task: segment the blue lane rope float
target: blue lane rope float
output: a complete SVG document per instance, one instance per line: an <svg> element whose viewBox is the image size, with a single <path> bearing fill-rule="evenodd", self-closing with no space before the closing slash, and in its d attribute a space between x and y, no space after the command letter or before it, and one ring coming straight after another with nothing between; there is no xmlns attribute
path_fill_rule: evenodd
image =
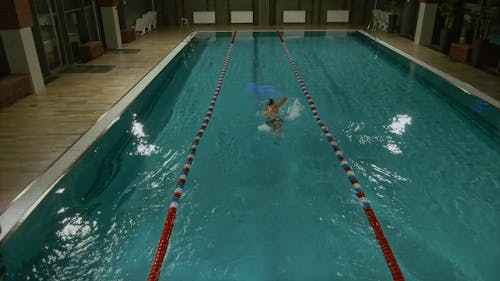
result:
<svg viewBox="0 0 500 281"><path fill-rule="evenodd" d="M256 84L258 83L253 82L248 85L247 89L250 94L250 95L256 99L260 100L277 99L282 96L273 86L261 85Z"/></svg>
<svg viewBox="0 0 500 281"><path fill-rule="evenodd" d="M317 109L313 100L302 78L280 31L277 31L277 34L283 47L296 78L308 102L315 120L331 145L336 156L344 170L351 184L354 188L357 196L362 205L366 215L378 241L387 264L395 281L405 281L404 277L392 250L389 243L377 218L352 169L344 156L342 151L325 124L321 119Z"/></svg>
<svg viewBox="0 0 500 281"><path fill-rule="evenodd" d="M192 145L189 150L189 154L179 176L178 180L164 225L160 239L157 248L154 260L148 277L148 281L156 281L159 279L164 259L166 255L170 237L174 226L178 204L182 196L187 176L190 170L202 136L207 128L213 112L216 101L221 89L230 60L237 32L236 30L232 36L231 42L225 59L224 65L219 78L214 94L212 98L207 112L203 120L203 122L198 132L193 141Z"/></svg>

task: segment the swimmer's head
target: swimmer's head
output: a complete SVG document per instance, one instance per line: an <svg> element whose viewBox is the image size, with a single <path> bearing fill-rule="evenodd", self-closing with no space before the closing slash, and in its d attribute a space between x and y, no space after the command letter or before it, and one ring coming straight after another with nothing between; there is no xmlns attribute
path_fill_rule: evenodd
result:
<svg viewBox="0 0 500 281"><path fill-rule="evenodd" d="M269 99L268 102L268 104L269 106L274 104L274 100L273 99Z"/></svg>

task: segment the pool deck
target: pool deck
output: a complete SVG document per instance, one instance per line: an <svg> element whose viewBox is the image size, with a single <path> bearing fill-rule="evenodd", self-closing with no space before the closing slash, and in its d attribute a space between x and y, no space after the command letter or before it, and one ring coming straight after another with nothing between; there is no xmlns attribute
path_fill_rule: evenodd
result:
<svg viewBox="0 0 500 281"><path fill-rule="evenodd" d="M119 54L108 52L102 56L91 61L86 65L115 65L113 69L106 73L66 73L48 84L44 93L27 96L10 106L0 109L0 214L2 214L22 191L41 175L90 128L165 56L177 46L188 34L187 30L159 29L128 44L124 44L123 48L142 49L136 53ZM410 40L394 34L378 34L379 39L437 69L476 88L496 101L500 101L500 76L496 76L462 63L451 61L449 57L427 47L415 45ZM242 30L271 30L284 29L301 30L346 29L346 26L295 26L291 25L274 27L270 26L244 26L195 27L195 30L227 30L235 29Z"/></svg>

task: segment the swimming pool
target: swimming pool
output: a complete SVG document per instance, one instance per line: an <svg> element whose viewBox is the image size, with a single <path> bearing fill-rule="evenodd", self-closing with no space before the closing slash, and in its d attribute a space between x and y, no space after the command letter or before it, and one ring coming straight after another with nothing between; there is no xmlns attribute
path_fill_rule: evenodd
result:
<svg viewBox="0 0 500 281"><path fill-rule="evenodd" d="M350 184L310 113L276 33L239 32L231 59L210 125L199 148L179 209L161 280L389 280L391 276L378 245ZM384 229L407 280L493 280L497 275L498 248L500 201L492 196L500 188L499 157L498 110L468 95L425 70L357 33L335 32L284 32L284 38L321 115L352 165ZM148 274L176 180L215 88L231 37L231 33L202 33L195 37L66 176L62 178L35 210L0 247L7 271L4 279L111 280L144 280ZM255 100L246 91L250 82L273 86L290 99L281 112L285 121L282 140L263 130L262 101Z"/></svg>

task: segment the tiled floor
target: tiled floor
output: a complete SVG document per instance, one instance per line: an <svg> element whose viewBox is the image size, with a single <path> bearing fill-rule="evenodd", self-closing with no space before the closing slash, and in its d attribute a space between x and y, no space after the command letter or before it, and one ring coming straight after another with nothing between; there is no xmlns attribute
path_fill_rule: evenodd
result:
<svg viewBox="0 0 500 281"><path fill-rule="evenodd" d="M176 30L160 29L124 46L124 48L141 49L140 52L128 54L107 52L101 57L89 62L90 65L113 65L117 66L108 73L65 73L59 78L47 85L45 93L29 96L6 108L0 109L0 214L4 211L13 199L52 164L135 84L181 41L189 32L185 30ZM435 67L440 70L473 86L495 99L500 101L500 78L467 65L451 61L448 57L428 48L415 45L409 40L396 35L382 34L378 37L401 50ZM279 29L304 29L300 26L271 27L235 26L217 27L217 30L246 29L274 30ZM325 26L309 26L308 29L325 29ZM202 30L208 30L214 27L196 28ZM334 29L338 27L329 25L326 29Z"/></svg>

